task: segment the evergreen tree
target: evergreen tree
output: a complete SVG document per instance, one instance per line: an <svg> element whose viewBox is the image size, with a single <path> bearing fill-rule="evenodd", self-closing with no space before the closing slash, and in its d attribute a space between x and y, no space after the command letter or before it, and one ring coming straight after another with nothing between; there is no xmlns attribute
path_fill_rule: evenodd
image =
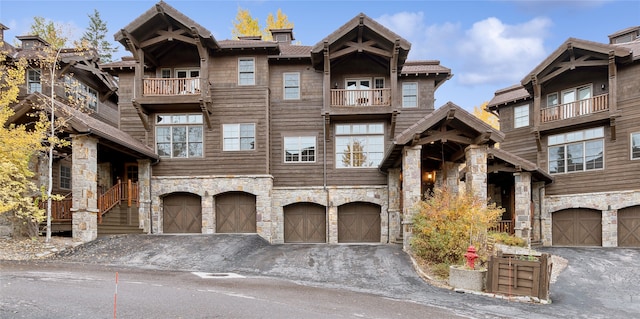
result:
<svg viewBox="0 0 640 319"><path fill-rule="evenodd" d="M110 42L106 40L106 35L108 32L107 24L101 19L100 14L95 8L94 13L88 15L90 22L86 32L82 35L81 41L87 42L89 47L95 49L99 54L101 62L112 62L112 54L117 51Z"/></svg>

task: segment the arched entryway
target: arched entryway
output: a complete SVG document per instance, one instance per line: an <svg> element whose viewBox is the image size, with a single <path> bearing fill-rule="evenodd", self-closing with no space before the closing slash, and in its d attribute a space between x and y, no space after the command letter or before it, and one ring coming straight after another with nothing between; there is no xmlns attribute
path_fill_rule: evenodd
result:
<svg viewBox="0 0 640 319"><path fill-rule="evenodd" d="M355 202L342 205L338 207L338 242L343 243L372 242L380 242L381 238L381 218L380 220L381 207L375 204L362 202Z"/></svg>
<svg viewBox="0 0 640 319"><path fill-rule="evenodd" d="M228 192L215 196L216 218L216 233L256 233L256 198L254 195L242 192Z"/></svg>
<svg viewBox="0 0 640 319"><path fill-rule="evenodd" d="M577 208L571 208L554 212L552 216L553 220L552 225L552 240L554 246L602 246L602 215L600 211L591 209Z"/></svg>
<svg viewBox="0 0 640 319"><path fill-rule="evenodd" d="M200 196L188 193L174 193L163 197L163 233L202 233L202 219L201 198Z"/></svg>
<svg viewBox="0 0 640 319"><path fill-rule="evenodd" d="M284 241L287 243L326 243L326 208L322 205L311 203L296 203L283 207L284 215Z"/></svg>

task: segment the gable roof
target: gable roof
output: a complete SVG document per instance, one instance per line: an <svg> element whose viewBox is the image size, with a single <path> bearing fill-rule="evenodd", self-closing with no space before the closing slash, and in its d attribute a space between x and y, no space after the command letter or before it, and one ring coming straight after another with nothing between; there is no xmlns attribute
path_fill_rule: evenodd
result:
<svg viewBox="0 0 640 319"><path fill-rule="evenodd" d="M526 100L532 97L530 94L522 85L518 84L502 89L496 91L493 98L488 102L486 108L490 110L494 110L500 107L500 106Z"/></svg>
<svg viewBox="0 0 640 319"><path fill-rule="evenodd" d="M411 45L409 42L363 13L360 13L312 47L311 52L312 59L316 65L324 59L324 52L325 44L331 46L349 37L353 34L357 34L358 37L362 37L364 33L375 37L376 39L386 41L388 46L392 49L397 45L398 53L398 67L402 66L408 55ZM368 48L359 48L365 50Z"/></svg>
<svg viewBox="0 0 640 319"><path fill-rule="evenodd" d="M387 150L383 160L380 165L380 170L385 170L392 167L398 163L402 156L402 151L405 146L414 145L422 145L428 148L436 142L443 144L438 158L445 157L461 151L467 146L473 144L487 144L491 145L503 141L504 137L504 133L497 130L452 102L448 102L430 114L422 118L402 132L395 136L393 143ZM447 151L443 146L447 144Z"/></svg>
<svg viewBox="0 0 640 319"><path fill-rule="evenodd" d="M552 53L521 80L522 86L526 87L532 83L534 77L538 77L557 61L563 59L564 56L568 55L573 56L575 51L579 50L588 54L595 54L608 59L609 54L612 53L617 58L630 58L632 53L627 47L606 44L573 38L569 38Z"/></svg>

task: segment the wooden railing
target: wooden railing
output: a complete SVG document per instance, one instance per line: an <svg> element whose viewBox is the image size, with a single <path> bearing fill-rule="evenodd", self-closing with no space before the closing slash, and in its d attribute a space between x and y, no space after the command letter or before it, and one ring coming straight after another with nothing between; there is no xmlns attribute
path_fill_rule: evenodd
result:
<svg viewBox="0 0 640 319"><path fill-rule="evenodd" d="M72 198L70 193L61 200L52 200L51 202L52 206L51 211L51 217L52 221L57 222L70 222L72 219L71 206L72 208ZM47 203L48 202L44 201L40 202L39 206L42 210L47 208Z"/></svg>
<svg viewBox="0 0 640 319"><path fill-rule="evenodd" d="M185 95L199 95L201 88L201 78L145 78L143 81L143 96L162 96Z"/></svg>
<svg viewBox="0 0 640 319"><path fill-rule="evenodd" d="M363 107L370 106L391 106L391 89L375 89L357 90L331 89L331 106Z"/></svg>
<svg viewBox="0 0 640 319"><path fill-rule="evenodd" d="M115 206L125 201L129 208L133 205L139 206L139 184L135 183L130 180L126 183L122 183L119 179L118 183L105 192L99 195L97 202L99 212L98 213L98 223L102 223L102 216ZM60 201L52 200L52 207L51 211L52 221L57 222L72 222L72 197L70 193ZM39 203L39 207L43 209L47 208L47 201Z"/></svg>
<svg viewBox="0 0 640 319"><path fill-rule="evenodd" d="M540 109L541 111L541 122L544 123L572 118L584 115L605 111L609 109L608 98L608 94L603 94L591 98Z"/></svg>
<svg viewBox="0 0 640 319"><path fill-rule="evenodd" d="M98 197L98 223L102 223L102 216L115 206L125 201L126 201L129 208L133 204L138 205L139 194L138 189L138 183L134 183L129 179L127 183L123 183L118 179L118 183Z"/></svg>
<svg viewBox="0 0 640 319"><path fill-rule="evenodd" d="M489 229L491 231L508 233L509 234L514 234L513 223L511 220L500 220L497 225Z"/></svg>

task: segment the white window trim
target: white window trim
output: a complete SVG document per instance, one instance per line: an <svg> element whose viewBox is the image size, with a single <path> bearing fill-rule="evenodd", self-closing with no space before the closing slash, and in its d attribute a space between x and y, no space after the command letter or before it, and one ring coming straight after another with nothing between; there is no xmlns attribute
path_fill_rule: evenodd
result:
<svg viewBox="0 0 640 319"><path fill-rule="evenodd" d="M401 93L402 95L402 107L405 108L417 108L419 104L419 95L418 82L403 82L401 87L402 91ZM414 96L414 95L406 95L405 92L405 85L407 84L411 84L415 85L415 89L416 89L415 95L416 101L414 105L409 106L405 105L405 97L408 96Z"/></svg>
<svg viewBox="0 0 640 319"><path fill-rule="evenodd" d="M171 78L173 75L172 69L170 68L161 68L158 74L159 79L160 78L164 78L161 76L163 75L163 71L169 71L169 77L167 78Z"/></svg>
<svg viewBox="0 0 640 319"><path fill-rule="evenodd" d="M300 100L301 98L301 77L300 72L287 72L283 73L283 85L282 89L283 95L283 100ZM297 96L294 98L287 98L286 91L287 86L286 85L286 76L289 75L297 75Z"/></svg>
<svg viewBox="0 0 640 319"><path fill-rule="evenodd" d="M40 69L28 69L26 73L26 78L27 88L29 95L30 93L41 92L42 90L42 70ZM30 79L30 74L32 73L37 73L39 76L39 80L38 82L32 81ZM38 83L39 85L39 89L40 91L35 90L31 90L31 84L33 83Z"/></svg>
<svg viewBox="0 0 640 319"><path fill-rule="evenodd" d="M60 165L59 172L59 187L62 189L72 189L72 169L70 166L66 165ZM62 181L63 178L62 173L63 167L68 168L70 176L69 177L69 187L64 187Z"/></svg>
<svg viewBox="0 0 640 319"><path fill-rule="evenodd" d="M189 123L189 120L185 123L173 123L171 120L170 123L164 124L159 124L157 121L157 116L187 116L187 120L189 115L203 116L199 113L159 113L154 115L154 127L155 125L154 134L154 145L156 154L158 154L158 140L157 127L167 127L171 128L181 126L187 127L186 142L187 146L186 153L186 157L173 157L173 137L171 134L170 149L170 156L161 156L161 158L166 159L176 159L180 160L192 158L196 158L200 159L205 157L205 140L204 121L201 117L199 122ZM189 144L190 144L188 128L191 127L195 127L197 126L201 127L202 133L202 137L201 142L202 146L201 148L203 153L199 156L189 156Z"/></svg>
<svg viewBox="0 0 640 319"><path fill-rule="evenodd" d="M640 156L639 156L635 158L633 156L633 139L634 135L636 135L640 136L640 132L632 132L630 135L630 142L629 146L630 154L630 160L640 160Z"/></svg>
<svg viewBox="0 0 640 319"><path fill-rule="evenodd" d="M514 129L518 128L527 127L530 125L530 106L529 104L525 104L523 105L515 106L513 109L513 127ZM517 110L520 109L524 109L522 108L526 108L526 113L527 114L518 116L517 114ZM523 122L526 117L526 123L520 123L518 120L520 120Z"/></svg>
<svg viewBox="0 0 640 319"><path fill-rule="evenodd" d="M597 127L595 128L582 130L553 135L547 137L547 171L553 175L567 174L580 173L586 173L594 171L600 171L604 170L606 166L605 149L606 148L604 127ZM566 147L571 144L582 143L590 142L591 141L602 141L602 168L586 169L586 159L583 163L584 166L582 170L576 171L568 171L567 164L567 156ZM564 159L565 163L563 172L551 173L550 169L550 149L554 147L558 147L561 146L565 148L565 152ZM551 138L556 136L564 138L564 141L554 143L548 142ZM584 134L581 138L572 138L578 133ZM593 136L585 136L588 132L598 134ZM586 148L583 147L583 160L585 157Z"/></svg>
<svg viewBox="0 0 640 319"><path fill-rule="evenodd" d="M350 136L348 137L359 136L382 136L383 138L382 153L384 157L384 143L386 128L384 123L378 122L368 122L366 123L348 123L336 124L334 127L334 149L333 153L334 159L336 163L334 163L334 168L339 169L374 169L378 167L380 163L370 166L352 166L340 167L337 165L337 156L338 152L337 143L337 138L342 137ZM382 125L382 133L373 133L369 132L363 133L357 133L341 134L337 133L337 126L340 125L350 126L359 125ZM374 153L373 151L368 153Z"/></svg>
<svg viewBox="0 0 640 319"><path fill-rule="evenodd" d="M318 152L317 137L312 135L291 135L289 136L284 136L283 139L283 163L290 164L299 164L316 163L317 159ZM312 161L302 161L302 157L300 154L300 160L296 161L287 161L286 149L286 145L285 140L288 138L297 138L298 140L301 138L313 138L314 144L314 160ZM302 151L301 149L298 151Z"/></svg>
<svg viewBox="0 0 640 319"><path fill-rule="evenodd" d="M251 152L256 151L257 147L256 127L256 123L225 123L223 124L222 125L222 150L225 152ZM225 149L225 140L226 138L224 134L225 130L224 129L228 124L228 126L235 125L233 126L238 126L238 132L240 135L240 126L243 125L252 125L253 127L253 148L251 149L241 149L241 138L242 138L239 134L238 139L238 149Z"/></svg>
<svg viewBox="0 0 640 319"><path fill-rule="evenodd" d="M239 86L252 86L256 84L256 58L254 57L239 57L237 61L238 72L237 73L237 82ZM253 76L253 80L252 83L247 83L245 84L241 83L241 79L240 74L241 74L240 67L240 61L242 60L252 60L253 62L253 68L252 72Z"/></svg>

